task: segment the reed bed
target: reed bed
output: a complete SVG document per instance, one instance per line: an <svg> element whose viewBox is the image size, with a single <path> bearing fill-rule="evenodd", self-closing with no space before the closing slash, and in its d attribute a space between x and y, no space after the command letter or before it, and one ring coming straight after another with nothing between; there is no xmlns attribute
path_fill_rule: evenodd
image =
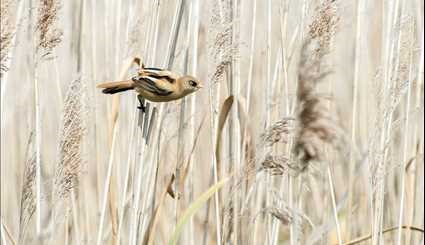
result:
<svg viewBox="0 0 425 245"><path fill-rule="evenodd" d="M127 0L105 1L73 0L1 0L1 69L1 244L265 244L400 244L424 245L424 62L424 5L420 0L356 1L326 0L302 1L254 0ZM142 63L150 67L159 67L198 77L205 84L203 89L178 101L162 104L145 101L146 112L138 111L135 93L107 96L96 89L96 84L105 81L126 79L134 75Z"/></svg>

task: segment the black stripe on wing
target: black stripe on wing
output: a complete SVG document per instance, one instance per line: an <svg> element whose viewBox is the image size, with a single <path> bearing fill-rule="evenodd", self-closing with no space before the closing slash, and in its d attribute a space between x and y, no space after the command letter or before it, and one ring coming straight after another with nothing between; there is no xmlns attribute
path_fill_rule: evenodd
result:
<svg viewBox="0 0 425 245"><path fill-rule="evenodd" d="M168 81L170 83L175 83L176 80L166 75L165 75L149 74L148 76L153 78L160 79L164 79Z"/></svg>
<svg viewBox="0 0 425 245"><path fill-rule="evenodd" d="M150 79L146 77L135 77L131 79L145 89L150 92L158 96L167 96L172 94L174 92L172 91L158 87L155 82Z"/></svg>
<svg viewBox="0 0 425 245"><path fill-rule="evenodd" d="M159 68L155 68L151 67L147 68L146 67L142 69L146 70L150 70L159 71L163 71L163 69Z"/></svg>

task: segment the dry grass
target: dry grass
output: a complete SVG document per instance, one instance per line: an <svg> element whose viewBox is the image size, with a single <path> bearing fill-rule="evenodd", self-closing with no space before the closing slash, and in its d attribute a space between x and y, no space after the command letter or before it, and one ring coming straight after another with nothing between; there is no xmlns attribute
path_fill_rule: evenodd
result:
<svg viewBox="0 0 425 245"><path fill-rule="evenodd" d="M417 0L357 1L200 0L82 1L39 0L35 1L1 1L1 219L1 244L262 244L400 244L423 245L424 194L423 149L424 142L423 3ZM110 97L95 89L95 84L106 80L125 79L136 73L136 65L141 61L147 66L165 68L194 75L204 82L205 88L182 100L165 104L147 103L146 113L138 112L136 94L126 93Z"/></svg>

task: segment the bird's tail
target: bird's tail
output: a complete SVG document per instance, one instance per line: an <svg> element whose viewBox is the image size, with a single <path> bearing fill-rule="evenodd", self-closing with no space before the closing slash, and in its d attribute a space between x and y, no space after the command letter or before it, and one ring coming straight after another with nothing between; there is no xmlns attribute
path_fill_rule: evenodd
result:
<svg viewBox="0 0 425 245"><path fill-rule="evenodd" d="M130 80L125 80L127 81L108 82L102 83L97 85L97 88L103 88L102 92L106 94L113 94L129 90L134 89L134 82Z"/></svg>

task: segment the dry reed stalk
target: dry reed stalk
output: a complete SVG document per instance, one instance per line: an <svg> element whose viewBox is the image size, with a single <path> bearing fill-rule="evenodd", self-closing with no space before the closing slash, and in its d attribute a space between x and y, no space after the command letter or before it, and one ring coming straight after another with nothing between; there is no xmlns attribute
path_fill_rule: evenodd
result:
<svg viewBox="0 0 425 245"><path fill-rule="evenodd" d="M155 163L159 153L159 143L162 125L162 123L157 121L158 113L157 108L153 108L152 113L150 117L146 117L143 126L143 134L141 155L140 162L144 164L138 169L138 175L146 182L138 181L136 185L136 200L137 214L139 217L135 220L136 224L134 228L137 233L135 239L136 242L138 242L140 235L145 233L148 227L150 219L154 213L155 189L158 167ZM148 165L147 169L143 172L143 165ZM156 125L157 132L153 129ZM152 134L156 132L156 135Z"/></svg>
<svg viewBox="0 0 425 245"><path fill-rule="evenodd" d="M246 93L245 98L246 96L246 104L245 106L247 111L249 111L250 107L251 98L252 94L251 90L253 77L254 64L255 44L256 37L257 35L256 30L257 20L256 22L257 16L257 0L253 0L252 15L251 39L250 48L249 64L248 73L247 86Z"/></svg>
<svg viewBox="0 0 425 245"><path fill-rule="evenodd" d="M142 184L140 180L143 172L141 167L138 172L139 176L138 183L136 183L135 203L134 212L138 213L141 210L145 210L154 196L154 188L152 188L155 184L154 177L155 177L153 169L156 150L160 141L161 130L164 120L165 114L164 112L167 105L161 104L158 111L155 107L149 124L149 128L147 131L147 136L145 141L143 144L143 153L146 149L147 153L142 159L143 165L150 166L146 171L146 179L145 187L148 191L144 192L146 196L144 196L142 205L140 207L140 199ZM172 68L174 61L176 49L176 44L179 36L185 2L185 0L182 0L176 4L173 20L165 58L163 67L170 69ZM137 235L139 232L139 223L141 232L143 233L149 221L149 216L144 214L140 223L139 215L134 215L131 222L132 222L130 234L131 242L133 243L137 243Z"/></svg>
<svg viewBox="0 0 425 245"><path fill-rule="evenodd" d="M149 179L145 176L143 171L145 166L147 166L145 172L153 172L152 166L145 162L149 160L146 155L149 153L148 148L151 143L150 141L151 137L149 136L151 133L153 122L157 116L155 107L151 114L151 105L146 102L146 113L141 114L139 111L139 125L140 129L138 132L140 135L137 146L137 153L140 159L136 159L136 162L140 161L139 168L135 169L134 179L135 179L133 190L134 200L132 204L132 210L130 223L129 242L133 244L137 244L138 233L144 234L139 231L140 224L143 225L150 215L147 214L142 217L142 222L140 217L139 210L142 204L142 209L146 208L144 204L148 202L149 194L145 194L146 196L141 196L142 187L149 185ZM148 26L149 37L145 41L145 49L147 61L154 60L154 55L149 52L150 46L154 40L151 41L152 35L158 27L158 23L153 23L154 18L150 18L151 20ZM159 13L155 11L159 11L159 6L152 12L152 16ZM152 9L154 4L158 4L158 2L152 2ZM140 199L143 198L143 203L140 205ZM147 193L150 191L146 191L143 193ZM142 180L146 181L145 184Z"/></svg>
<svg viewBox="0 0 425 245"><path fill-rule="evenodd" d="M357 140L357 120L359 91L360 75L361 67L362 49L364 45L363 36L362 34L363 30L363 21L365 9L365 1L359 0L357 4L356 21L355 51L354 77L353 78L353 100L352 104L351 127L351 144L355 145ZM348 183L349 193L347 223L353 219L352 213L353 207L353 194L355 191L353 188L354 181L353 177L355 165L355 153L351 149L349 159L349 170ZM348 240L351 236L352 227L349 227L347 233Z"/></svg>
<svg viewBox="0 0 425 245"><path fill-rule="evenodd" d="M111 223L113 230L113 240L116 244L118 239L117 236L118 230L117 217L116 192L116 185L114 171L113 172L114 167L113 163L114 149L116 139L117 129L117 123L119 112L119 95L114 95L112 99L112 110L110 118L109 136L110 150L109 162L104 191L105 191L102 206L101 220L100 222L97 240L97 244L100 244L102 241L103 225L105 215L104 211L106 211L106 202L109 201L109 209L111 217ZM124 61L120 71L119 80L124 80L129 70L135 62L137 65L137 58L132 58Z"/></svg>
<svg viewBox="0 0 425 245"><path fill-rule="evenodd" d="M239 106L234 106L231 114L229 128L229 142L235 142L229 144L229 153L230 157L229 166L229 174L234 171L238 171L242 169L241 162L241 126ZM237 102L240 102L241 92L241 63L238 55L234 55L232 58L232 63L229 68L231 73L228 81L230 93L234 96ZM240 54L240 42L241 28L240 24L241 0L234 0L232 3L232 44L237 54ZM231 223L233 232L233 244L237 244L241 241L239 227L241 226L238 213L240 212L239 207L239 197L241 194L240 189L236 189L233 193L232 209L234 218ZM235 178L233 185L237 184L237 180Z"/></svg>
<svg viewBox="0 0 425 245"><path fill-rule="evenodd" d="M118 212L116 200L117 194L117 175L115 165L111 165L111 170L110 183L106 184L110 187L108 189L109 203L109 207L110 219L112 227L112 244L118 244L118 240L117 236L118 230ZM114 94L112 98L111 112L109 122L109 130L108 134L109 138L109 149L111 152L113 143L116 139L114 136L115 129L117 125L117 121L119 113L120 102L120 98L118 94ZM137 63L135 58L124 62L124 64L119 74L118 80L124 80L126 77L128 71L133 64L133 63ZM116 26L115 33L116 37L115 42L115 51L118 52L119 42L119 26L121 11L118 11L118 13L116 16ZM116 54L114 55L115 59L114 66L118 68L118 59L119 55ZM115 1L119 7L121 6L121 1ZM107 23L108 19L104 22ZM109 19L108 17L105 18ZM115 71L116 69L112 70Z"/></svg>
<svg viewBox="0 0 425 245"><path fill-rule="evenodd" d="M280 32L281 36L280 37L282 52L281 56L282 58L282 67L281 69L283 74L284 88L284 94L283 94L286 99L287 100L283 101L285 104L286 115L289 115L289 108L290 104L288 83L288 73L289 65L287 64L288 58L287 51L289 50L286 44L287 42L288 15L289 9L289 2L287 1L282 1L282 3L280 7Z"/></svg>
<svg viewBox="0 0 425 245"><path fill-rule="evenodd" d="M33 134L31 133L28 140L27 147L26 160L23 178L22 192L21 197L20 211L19 220L19 244L25 243L25 237L27 233L27 229L28 225L36 210L36 196L35 192L36 170L35 154L33 142Z"/></svg>
<svg viewBox="0 0 425 245"><path fill-rule="evenodd" d="M123 188L121 192L122 194L120 207L118 220L118 224L117 237L118 241L116 242L120 243L121 239L121 235L123 230L124 217L125 217L127 202L127 197L128 187L130 183L131 166L133 161L134 160L132 156L134 156L136 152L136 147L134 147L136 141L136 120L138 112L134 110L131 126L131 132L129 136L129 152L127 158L127 166L125 171L124 180L124 184ZM133 108L137 107L137 103L133 103Z"/></svg>
<svg viewBox="0 0 425 245"><path fill-rule="evenodd" d="M141 113L139 110L135 109L138 103L135 98L133 104L134 112L131 121L131 132L129 136L129 151L127 159L127 166L125 171L124 184L122 192L121 211L119 211L117 238L119 244L121 241L126 227L124 226L126 209L129 201L127 197L128 188L130 183L131 172L136 170L132 163L137 161L136 154L143 154L144 144L140 147L141 138L147 139L145 133L148 126L148 121L150 113L150 105L146 104L146 113ZM158 24L154 27L153 18L149 18L150 22L146 24L138 21L138 12L144 10L142 16L144 16L148 13L153 13L152 16L157 16L156 23L158 23L159 14L159 3L152 1L151 8L156 7L153 12L148 8L142 9L136 3L136 7L129 5L129 11L131 16L128 21L126 33L127 38L130 43L128 49L130 53L139 53L137 47L140 46L144 46L140 52L146 52L153 36L153 40L156 40L155 36L150 34L153 32L158 30ZM148 53L143 56L143 60L138 57L134 61L140 66L141 63L149 63L154 62L154 56L152 57L151 53ZM137 36L141 34L137 30L143 30L147 29L147 35L145 34L141 37ZM137 122L141 130L137 131L136 121ZM141 7L148 4L141 2ZM140 43L144 43L144 45L140 45ZM135 157L132 159L132 154ZM134 21L130 21L131 18Z"/></svg>
<svg viewBox="0 0 425 245"><path fill-rule="evenodd" d="M38 235L41 231L41 181L42 183L41 176L41 127L40 108L39 89L39 85L38 78L34 76L34 90L35 124L35 145L36 151L35 149L36 161L36 217L36 229Z"/></svg>
<svg viewBox="0 0 425 245"><path fill-rule="evenodd" d="M281 99L280 106L284 108L284 116L293 116L296 103L289 91L289 86L290 82L288 80L290 75L291 61L295 51L294 45L296 39L299 34L299 26L298 24L293 32L291 40L289 40L287 31L288 27L288 16L290 12L290 5L289 1L282 1L280 8L280 44L281 54L280 56L282 76L281 78L283 85L278 84L283 87L283 94L276 95L285 99ZM291 160L283 164L281 168L278 172L285 174L287 174L287 180L283 179L281 181L279 189L282 195L287 194L290 208L293 209L296 205L300 209L302 195L294 195L296 192L293 177L291 173L293 172L293 164L291 163L292 159ZM290 244L296 243L299 239L298 237L300 233L298 227L293 223L289 223L290 233ZM278 243L280 227L281 223L273 220L272 244L276 244ZM293 146L293 137L289 137L286 144L278 149L285 152L284 155L291 158L291 150ZM300 24L303 30L303 24L305 21L305 14L307 6L307 1L303 1L301 5L302 7L302 12ZM302 179L300 177L297 181L301 183ZM291 102L293 102L292 110L291 107Z"/></svg>
<svg viewBox="0 0 425 245"><path fill-rule="evenodd" d="M372 239L373 235L372 234L357 238L354 240L344 243L342 244L345 245L352 245L359 244L365 241ZM403 224L401 228L404 230L413 231L424 233L424 230L421 228L413 226L404 225ZM382 234L384 234L390 232L395 231L399 229L399 226L394 226L396 227L392 227L384 229L383 228Z"/></svg>
<svg viewBox="0 0 425 245"><path fill-rule="evenodd" d="M144 55L140 55L144 51L148 50L148 46L151 39L152 26L154 25L153 20L154 20L158 23L160 3L156 1L150 1L152 6L157 5L152 13L150 8L144 6L148 5L142 1L132 1L128 6L129 17L127 20L125 31L125 43L128 44L127 53L132 54L131 57L136 57L135 61L138 65L138 69L142 63L155 63L150 61L151 57L150 53ZM125 199L128 186L131 168L130 169L132 154L132 150L136 151L137 145L135 148L134 146L136 134L136 123L139 119L139 126L143 120L143 116L140 110L135 109L131 121L131 132L129 136L129 144L128 163L124 180L123 194ZM140 21L146 17L147 13L150 13L157 18L146 18L151 21L146 24L145 21ZM122 200L122 209L120 221L123 217L124 207L127 200ZM131 108L136 108L138 102L135 98ZM119 223L121 227L121 220ZM156 40L154 36L153 40Z"/></svg>
<svg viewBox="0 0 425 245"><path fill-rule="evenodd" d="M168 189L172 187L171 186L174 180L174 176L173 174L161 195L158 202L158 205L156 206L150 221L143 240L143 245L149 245L154 244L155 235L156 231L156 227L159 221L159 217L161 213L163 208L166 195L168 193Z"/></svg>
<svg viewBox="0 0 425 245"><path fill-rule="evenodd" d="M210 81L209 100L210 105L211 131L211 144L215 145L214 140L218 132L218 115L220 99L220 91L221 83L225 78L227 74L230 78L231 74L227 72L230 68L235 52L233 40L233 34L232 11L231 2L227 0L219 0L210 2L211 17L207 37L208 38L207 45L209 62L208 63L208 80ZM221 243L220 209L219 194L215 192L214 196L216 228L216 235L217 243ZM217 165L218 160L215 154L212 154L212 164L213 162L212 175L214 180L214 184L217 184L219 180L219 175Z"/></svg>
<svg viewBox="0 0 425 245"><path fill-rule="evenodd" d="M109 194L109 190L111 181L112 171L115 149L116 141L116 137L118 130L118 125L114 126L112 145L110 150L109 161L107 171L107 175L105 181L104 194L102 202L101 210L101 214L98 233L97 238L97 245L103 244L103 226L106 214L106 211Z"/></svg>
<svg viewBox="0 0 425 245"><path fill-rule="evenodd" d="M189 174L192 167L193 160L193 156L199 139L200 133L201 130L205 120L205 117L201 122L198 128L193 137L194 137L192 146L186 161L186 163L182 169L181 179L180 184L180 189L183 189L183 184L184 186L185 181Z"/></svg>
<svg viewBox="0 0 425 245"><path fill-rule="evenodd" d="M187 153L188 144L185 143L189 140L188 135L188 114L187 116L188 108L188 98L186 97L181 100L180 106L179 119L177 138L177 153L175 167L175 174L176 180L174 184L174 192L173 194L175 199L175 223L177 223L180 217L180 210L185 210L185 204L183 199L181 199L184 190L186 177L184 172L185 168L185 156ZM186 14L185 29L187 30L185 34L184 47L183 70L183 74L188 74L189 64L189 45L191 37L190 29L189 28L191 24L192 20L192 5L185 6L185 8L188 13ZM183 237L187 234L184 232Z"/></svg>
<svg viewBox="0 0 425 245"><path fill-rule="evenodd" d="M244 176L239 184L241 185L240 190L241 195L240 197L240 203L239 214L243 214L246 213L246 215L239 215L238 219L241 224L244 224L245 217L251 217L251 209L248 209L248 204L242 200L248 200L251 192L248 190L253 190L255 178L256 168L255 170L256 158L255 160L256 153L255 144L253 134L254 134L250 120L250 118L245 107L246 103L247 104L243 97L241 96L238 102L238 110L240 114L241 134L242 138L241 143L241 161L243 165L239 171L241 172L240 176ZM248 243L250 235L250 230L246 229L240 229L239 234L240 243L244 244ZM232 185L237 186L235 181Z"/></svg>
<svg viewBox="0 0 425 245"><path fill-rule="evenodd" d="M420 177L419 165L418 164L421 160L421 155L423 160L423 137L419 136L420 129L419 125L423 124L423 119L422 115L423 109L423 102L421 105L421 98L423 97L424 61L424 35L423 30L420 29L419 25L416 25L417 30L416 31L421 37L416 39L420 41L420 54L418 55L419 61L417 61L418 67L416 77L416 89L414 110L416 111L415 120L412 133L413 137L412 142L417 142L416 157L415 161L413 162L411 166L407 165L405 170L408 172L409 184L408 188L411 196L409 204L410 204L406 209L408 210L407 219L407 224L413 224L414 222L416 210L415 209L415 199L417 195L415 185ZM410 232L408 232L406 236L407 236L407 243L410 244L413 240Z"/></svg>
<svg viewBox="0 0 425 245"><path fill-rule="evenodd" d="M189 198L189 202L194 200L193 194L194 190L194 179L193 162L195 162L195 147L197 144L200 133L201 128L204 122L204 118L202 121L197 131L195 133L195 122L196 124L195 114L198 110L196 104L197 98L197 94L191 96L189 103L190 113L191 116L190 121L190 128L189 137L194 143L191 152L189 153L188 162L185 170L183 176L185 178L189 175L188 182L190 189ZM190 31L192 33L189 45L191 48L192 55L191 60L190 73L195 76L199 76L198 65L198 44L200 36L199 34L200 26L200 19L201 15L200 10L200 0L194 0L191 5L193 16ZM189 234L191 234L190 241L190 245L195 245L195 241L196 237L193 216L190 221ZM184 179L181 181L183 182L186 180Z"/></svg>
<svg viewBox="0 0 425 245"><path fill-rule="evenodd" d="M98 98L96 89L95 82L99 80L99 73L97 69L98 68L97 53L97 47L96 43L98 42L97 35L94 31L92 31L90 36L90 40L91 46L90 45L91 55L90 59L91 61L91 65L92 69L91 74L93 81L93 86L91 86L91 93L94 98L94 103L97 104ZM97 138L99 134L99 128L95 122L93 125L94 137L95 138L94 145L96 153L94 158L96 162L96 187L97 185L96 192L99 196L101 192L101 170L100 168L101 164L99 160L99 156L101 155ZM91 30L94 30L98 27L96 27L97 12L95 6L93 8L94 2L92 2L90 17L91 26ZM97 123L99 117L98 110L94 110L93 114L93 120ZM97 205L100 206L100 204Z"/></svg>
<svg viewBox="0 0 425 245"><path fill-rule="evenodd" d="M33 49L34 55L33 59L34 69L34 82L35 114L35 123L36 167L36 193L37 191L36 200L37 198L36 213L37 217L36 222L36 230L38 235L40 235L41 229L41 181L42 183L41 174L41 142L42 144L41 135L41 123L42 123L40 103L40 94L38 72L39 74L39 62L46 58L57 45L61 42L62 34L62 30L56 27L58 17L58 13L60 8L60 4L58 0L44 0L39 3L37 10L38 14L36 17L36 23L33 30L37 36L33 39L34 44Z"/></svg>
<svg viewBox="0 0 425 245"><path fill-rule="evenodd" d="M0 225L1 225L0 230L2 231L0 236L1 236L2 245L3 244L7 244L6 241L6 234L8 238L12 245L17 245L17 243L13 237L10 230L6 224L4 222L3 218L1 218Z"/></svg>
<svg viewBox="0 0 425 245"><path fill-rule="evenodd" d="M415 64L414 60L416 55L414 51L415 42L414 33L415 26L412 18L407 18L405 25L407 26L402 26L401 37L401 45L399 55L400 59L399 78L402 81L407 79L408 83L407 88L407 94L404 119L404 128L403 130L404 134L403 144L402 163L400 169L400 190L401 194L400 198L398 222L399 228L397 236L397 244L400 245L402 242L402 228L405 210L405 198L406 174L406 170L404 163L408 163L408 159L410 152L408 152L410 131L409 128L410 124L411 104L413 76L413 71ZM406 4L405 2L403 5L402 14Z"/></svg>
<svg viewBox="0 0 425 245"><path fill-rule="evenodd" d="M7 234L6 229L3 225L3 219L1 219L1 228L0 226L1 231L2 231L0 235L1 237L2 244L7 244L5 234L6 232Z"/></svg>
<svg viewBox="0 0 425 245"><path fill-rule="evenodd" d="M374 199L372 203L373 218L372 221L372 244L377 245L382 238L382 233L384 221L385 184L387 181L387 172L386 167L390 161L390 155L392 148L390 143L394 128L393 123L396 109L405 90L403 88L405 83L404 79L400 80L405 72L403 69L403 61L399 55L402 44L402 27L400 1L396 0L389 3L388 7L391 10L382 14L386 17L383 21L386 30L384 31L382 40L383 44L382 57L381 63L383 72L382 78L384 82L380 89L378 104L378 116L376 120L376 137L379 141L373 143L372 159L375 163L371 164L372 168L371 184L375 189L373 193Z"/></svg>

